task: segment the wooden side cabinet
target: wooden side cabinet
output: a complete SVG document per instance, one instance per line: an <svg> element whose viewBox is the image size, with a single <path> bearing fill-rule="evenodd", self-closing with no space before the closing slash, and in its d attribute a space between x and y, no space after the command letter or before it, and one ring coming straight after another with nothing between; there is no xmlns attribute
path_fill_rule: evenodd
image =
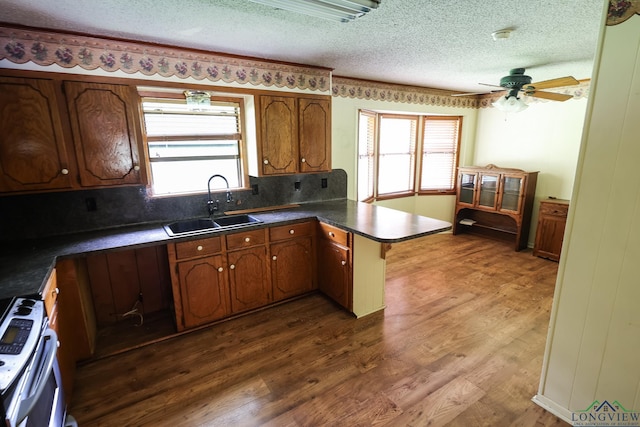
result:
<svg viewBox="0 0 640 427"><path fill-rule="evenodd" d="M514 249L518 251L527 247L530 224L538 172L526 172L520 169L508 168L501 168L494 165L488 165L484 167L462 167L458 169L457 191L455 217L453 227L453 234L466 233L472 233L513 243Z"/></svg>
<svg viewBox="0 0 640 427"><path fill-rule="evenodd" d="M545 199L540 202L539 214L538 219L535 243L532 255L556 261L560 258L569 204L569 200L549 199Z"/></svg>

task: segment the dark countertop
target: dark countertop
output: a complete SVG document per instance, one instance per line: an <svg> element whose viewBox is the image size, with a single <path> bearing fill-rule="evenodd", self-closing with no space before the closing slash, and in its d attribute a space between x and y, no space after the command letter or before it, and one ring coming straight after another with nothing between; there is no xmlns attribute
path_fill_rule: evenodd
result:
<svg viewBox="0 0 640 427"><path fill-rule="evenodd" d="M172 242L232 233L239 230L220 230L188 237L170 237L163 228L164 223L150 223L102 230L5 244L0 254L0 299L16 296L36 295L40 293L58 259L92 253L162 244ZM387 208L349 200L336 200L325 202L303 204L298 207L250 214L264 222L249 228L257 228L289 223L310 219L316 219L381 243L395 243L452 229L451 224L444 221L411 214Z"/></svg>

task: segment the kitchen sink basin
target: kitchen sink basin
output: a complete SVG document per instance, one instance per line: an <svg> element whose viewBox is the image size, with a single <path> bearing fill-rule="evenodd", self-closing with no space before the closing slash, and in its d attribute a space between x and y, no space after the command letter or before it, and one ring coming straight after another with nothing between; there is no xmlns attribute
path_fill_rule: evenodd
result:
<svg viewBox="0 0 640 427"><path fill-rule="evenodd" d="M214 219L215 224L225 228L228 227L235 227L239 226L250 225L263 222L262 221L250 215L243 214L239 215L233 215Z"/></svg>
<svg viewBox="0 0 640 427"><path fill-rule="evenodd" d="M206 232L221 227L208 218L201 218L199 219L194 219L178 221L165 225L166 232L171 236L175 236L189 234L195 234L201 232Z"/></svg>
<svg viewBox="0 0 640 427"><path fill-rule="evenodd" d="M223 230L242 227L251 225L261 223L262 221L250 215L241 214L243 215L234 215L217 218L213 220L209 218L201 218L177 221L164 226L165 230L169 236L180 236L198 234L219 230Z"/></svg>

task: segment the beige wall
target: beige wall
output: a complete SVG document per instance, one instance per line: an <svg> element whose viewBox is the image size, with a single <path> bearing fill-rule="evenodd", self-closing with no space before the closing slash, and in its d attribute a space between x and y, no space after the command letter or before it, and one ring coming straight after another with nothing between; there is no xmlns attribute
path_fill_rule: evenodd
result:
<svg viewBox="0 0 640 427"><path fill-rule="evenodd" d="M626 409L640 411L640 228L637 221L640 217L640 176L638 169L640 150L640 16L636 15L624 23L604 29L603 43L598 54L584 136L581 148L563 255L561 259L539 392L534 400L559 415L569 418L573 411L584 410L595 400L621 403Z"/></svg>

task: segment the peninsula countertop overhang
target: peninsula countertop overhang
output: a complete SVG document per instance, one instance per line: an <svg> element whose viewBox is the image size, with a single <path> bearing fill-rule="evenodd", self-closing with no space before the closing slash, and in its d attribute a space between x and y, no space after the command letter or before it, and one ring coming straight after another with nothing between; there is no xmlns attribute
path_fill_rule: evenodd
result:
<svg viewBox="0 0 640 427"><path fill-rule="evenodd" d="M215 230L195 236L183 237L170 237L162 227L169 221L163 221L60 236L20 242L12 242L0 252L0 298L29 295L40 293L58 259L100 252L163 244L177 241L210 237L232 233L239 230ZM312 219L316 219L381 243L395 243L449 230L453 226L448 222L391 209L350 200L341 199L332 201L304 204L288 209L269 211L252 214L263 222L250 228L268 227Z"/></svg>

